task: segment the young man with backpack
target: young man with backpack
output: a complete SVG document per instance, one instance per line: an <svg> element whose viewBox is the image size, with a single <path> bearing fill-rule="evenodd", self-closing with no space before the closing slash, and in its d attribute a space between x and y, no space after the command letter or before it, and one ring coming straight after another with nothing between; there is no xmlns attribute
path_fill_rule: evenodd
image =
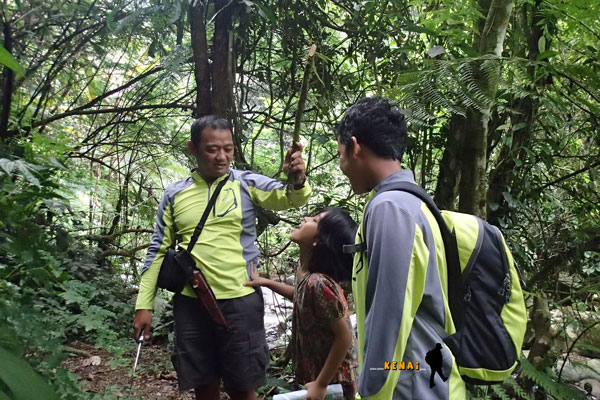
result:
<svg viewBox="0 0 600 400"><path fill-rule="evenodd" d="M347 110L338 128L338 152L341 171L348 177L355 193L368 193L355 245L345 247L345 251L354 253L353 290L357 319L359 366L358 392L363 399L460 399L466 397L465 381L476 384L491 384L505 380L517 366L527 320L518 271L499 229L474 216L439 210L424 190L415 184L413 172L401 169L401 161L406 147L407 129L404 116L395 105L382 98L363 98ZM436 365L435 370L443 378L434 385L427 364L433 361L426 354L434 349L440 352L441 366Z"/></svg>
<svg viewBox="0 0 600 400"><path fill-rule="evenodd" d="M339 125L338 136L338 150L340 169L348 177L355 194L368 193L362 220L357 235L357 246L366 242L367 248L356 248L353 276L353 293L356 307L360 372L358 391L363 399L460 399L466 397L465 385L459 374L454 358L446 346L442 346L443 362L441 370L449 379L430 388L429 381L430 375L425 359L426 353L444 341L437 331L451 332L453 325L447 300L444 248L440 232L433 217L417 197L402 191L388 190L397 182L414 182L413 173L400 167L407 140L407 129L403 114L385 98L363 98L347 110ZM384 364L389 361L415 365L419 361L419 369L386 369Z"/></svg>

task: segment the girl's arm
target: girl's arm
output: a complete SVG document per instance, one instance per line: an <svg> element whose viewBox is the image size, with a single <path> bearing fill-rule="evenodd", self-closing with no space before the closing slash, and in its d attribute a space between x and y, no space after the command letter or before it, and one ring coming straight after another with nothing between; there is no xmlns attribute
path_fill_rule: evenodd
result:
<svg viewBox="0 0 600 400"><path fill-rule="evenodd" d="M250 281L243 283L244 286L253 287L260 286L264 286L281 295L291 300L293 299L294 293L294 287L283 283L278 282L259 276L256 268L251 262L250 269Z"/></svg>
<svg viewBox="0 0 600 400"><path fill-rule="evenodd" d="M342 317L330 323L330 328L334 336L334 340L325 363L316 380L308 383L304 385L307 391L307 400L321 400L324 398L326 391L328 385L334 377L337 370L344 359L352 340L351 332L344 317Z"/></svg>

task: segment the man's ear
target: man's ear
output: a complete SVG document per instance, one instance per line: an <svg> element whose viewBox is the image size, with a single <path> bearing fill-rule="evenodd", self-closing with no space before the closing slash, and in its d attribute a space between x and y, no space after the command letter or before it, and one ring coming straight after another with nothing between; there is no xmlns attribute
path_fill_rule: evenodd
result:
<svg viewBox="0 0 600 400"><path fill-rule="evenodd" d="M188 141L187 144L188 149L191 154L196 157L197 155L196 147L195 146L192 141Z"/></svg>
<svg viewBox="0 0 600 400"><path fill-rule="evenodd" d="M356 137L352 136L350 139L352 143L352 145L351 154L352 158L358 158L361 153L362 149L360 144L358 144Z"/></svg>

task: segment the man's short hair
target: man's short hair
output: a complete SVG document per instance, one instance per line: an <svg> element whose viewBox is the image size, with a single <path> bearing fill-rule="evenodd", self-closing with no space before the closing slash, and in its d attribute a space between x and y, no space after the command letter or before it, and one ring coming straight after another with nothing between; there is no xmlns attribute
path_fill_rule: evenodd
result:
<svg viewBox="0 0 600 400"><path fill-rule="evenodd" d="M401 160L405 150L407 141L407 128L404 116L395 104L384 98L378 97L365 97L358 101L346 111L338 127L338 136L340 143L346 146L347 150L351 150L353 143L350 138L354 136L359 144L366 146L381 158Z"/></svg>
<svg viewBox="0 0 600 400"><path fill-rule="evenodd" d="M222 117L215 115L207 115L195 120L191 126L191 140L194 145L199 144L201 137L201 133L207 126L215 130L220 129L228 130L232 133L232 124L226 119Z"/></svg>

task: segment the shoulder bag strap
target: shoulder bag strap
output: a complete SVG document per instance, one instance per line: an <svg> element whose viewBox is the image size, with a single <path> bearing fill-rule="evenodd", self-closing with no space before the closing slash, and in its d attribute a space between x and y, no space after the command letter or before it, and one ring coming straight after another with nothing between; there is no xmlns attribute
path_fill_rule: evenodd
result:
<svg viewBox="0 0 600 400"><path fill-rule="evenodd" d="M221 181L212 195L209 201L199 222L194 231L189 244L186 250L190 253L195 245L200 234L210 213L216 202L216 200L222 188L229 179L229 175Z"/></svg>

